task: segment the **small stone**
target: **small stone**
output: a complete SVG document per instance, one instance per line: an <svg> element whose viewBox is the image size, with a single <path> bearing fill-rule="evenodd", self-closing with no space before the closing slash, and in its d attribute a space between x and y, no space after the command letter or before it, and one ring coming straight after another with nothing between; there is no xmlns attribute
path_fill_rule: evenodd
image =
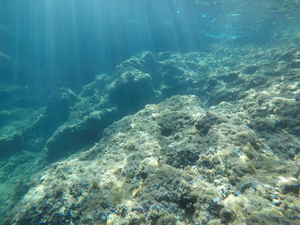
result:
<svg viewBox="0 0 300 225"><path fill-rule="evenodd" d="M277 199L273 199L273 204L277 206L281 205L281 201Z"/></svg>
<svg viewBox="0 0 300 225"><path fill-rule="evenodd" d="M295 194L299 194L298 193L300 189L300 181L298 179L291 177L293 178L286 178L288 179L282 178L281 178L278 184L278 185L280 188L282 194L286 194L291 192Z"/></svg>
<svg viewBox="0 0 300 225"><path fill-rule="evenodd" d="M228 221L232 220L234 216L234 212L233 214L232 210L226 208L222 208L220 212L220 217Z"/></svg>
<svg viewBox="0 0 300 225"><path fill-rule="evenodd" d="M102 214L101 216L101 220L104 221L108 220L107 219L106 215Z"/></svg>

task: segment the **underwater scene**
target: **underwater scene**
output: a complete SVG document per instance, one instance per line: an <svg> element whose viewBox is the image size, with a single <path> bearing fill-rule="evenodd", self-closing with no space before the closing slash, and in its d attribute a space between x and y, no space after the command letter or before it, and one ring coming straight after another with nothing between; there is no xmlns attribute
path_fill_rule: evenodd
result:
<svg viewBox="0 0 300 225"><path fill-rule="evenodd" d="M219 224L246 225L300 225L300 0L74 0L0 0L0 225L65 225L215 225Z"/></svg>

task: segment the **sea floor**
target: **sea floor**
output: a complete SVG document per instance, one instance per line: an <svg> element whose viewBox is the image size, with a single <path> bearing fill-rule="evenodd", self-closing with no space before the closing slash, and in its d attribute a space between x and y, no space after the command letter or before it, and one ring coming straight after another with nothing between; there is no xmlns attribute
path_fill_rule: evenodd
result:
<svg viewBox="0 0 300 225"><path fill-rule="evenodd" d="M67 89L62 89L52 96L47 106L31 113L19 113L33 109L15 109L11 111L1 111L2 117L8 118L10 122L2 125L2 144L16 149L12 154L3 155L0 172L1 190L0 204L3 224L182 224L300 224L300 172L299 168L300 152L300 56L299 39L288 42L264 47L255 45L237 46L230 44L214 45L211 52L193 52L185 54L166 52L155 54L144 52L125 61L117 67L113 76L99 75L94 82L84 87L79 96ZM20 127L19 131L12 134L13 127ZM55 110L59 105L62 111L58 114ZM43 132L44 127L49 127L48 132Z"/></svg>

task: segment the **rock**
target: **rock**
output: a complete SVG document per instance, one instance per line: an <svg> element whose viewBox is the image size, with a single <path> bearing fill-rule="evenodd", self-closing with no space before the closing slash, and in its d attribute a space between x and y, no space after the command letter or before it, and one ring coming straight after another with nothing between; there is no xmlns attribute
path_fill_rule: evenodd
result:
<svg viewBox="0 0 300 225"><path fill-rule="evenodd" d="M288 179L283 178L282 177L278 183L278 186L282 194L287 194L291 193L297 195L299 194L300 188L300 180L297 179L292 177L293 178L286 178Z"/></svg>
<svg viewBox="0 0 300 225"><path fill-rule="evenodd" d="M121 74L110 86L108 96L108 100L110 105L115 105L122 116L128 114L135 112L139 109L143 108L147 103L151 103L154 100L155 96L154 90L151 83L151 77L147 74L141 72L137 70L131 70L133 71L128 71Z"/></svg>
<svg viewBox="0 0 300 225"><path fill-rule="evenodd" d="M195 125L196 129L200 132L198 133L203 136L207 135L208 131L210 130L213 125L216 125L227 122L225 118L220 118L220 117L213 114L214 113L206 112L206 115L198 121L196 121Z"/></svg>
<svg viewBox="0 0 300 225"><path fill-rule="evenodd" d="M299 180L295 178L282 179L276 186L278 175L284 176L294 172L298 166L295 161L278 161L277 156L284 143L279 143L268 151L269 139L276 134L265 134L265 139L259 139L259 134L244 124L245 119L256 120L239 111L242 101L234 103L224 103L205 111L201 106L201 101L195 96L174 96L157 105L148 105L137 113L126 117L110 125L104 130L102 139L87 151L66 160L52 164L33 180L30 190L12 211L6 223L23 224L28 220L32 223L65 221L79 224L88 223L127 223L138 224L163 223L199 224L209 222L238 224L242 221L252 223L263 220L271 224L277 220L278 216L286 223L295 221L288 215L296 215L298 208L292 208L287 212L285 205L292 199L281 196L290 194L294 202L298 203ZM64 129L71 131L65 134L72 136L72 132L76 132L76 127L82 132L90 120L93 125L106 116L100 112L85 118L86 123ZM58 149L63 144L57 143L47 155L61 154ZM275 192L280 199L280 204L273 200ZM59 140L68 142L68 137ZM69 150L65 149L62 154Z"/></svg>
<svg viewBox="0 0 300 225"><path fill-rule="evenodd" d="M134 56L120 64L112 75L102 74L97 76L95 81L85 86L77 96L69 89L59 89L50 99L46 106L39 109L8 110L0 112L1 145L11 144L4 152L13 148L14 154L1 168L1 174L10 174L14 167L19 168L8 178L1 175L2 187L8 194L0 196L18 196L0 199L1 213L10 210L21 199L7 219L8 224L36 223L61 222L82 224L86 223L155 224L173 223L184 224L230 223L235 224L247 223L252 224L264 221L269 224L277 223L279 217L283 223L290 224L298 220L298 185L296 181L278 183L279 176L297 179L299 162L299 72L289 64L296 59L294 46L280 46L270 49L260 46L248 46L229 48L222 45L215 45L210 53L196 52L184 54L165 52L154 54L146 52ZM18 161L27 151L31 151L30 163L24 165ZM43 162L49 166L37 176L32 176ZM20 180L20 191L10 188L16 179ZM17 171L26 171L29 176L24 180ZM287 62L278 60L282 56ZM284 52L292 52L284 57ZM148 103L160 103L153 106Z"/></svg>
<svg viewBox="0 0 300 225"><path fill-rule="evenodd" d="M46 145L47 151L46 149L47 159L51 162L69 156L74 153L80 150L85 149L91 146L101 138L103 130L114 121L117 117L115 109L110 110L96 111L85 117L80 123L70 125L66 124L59 127L52 137L48 139Z"/></svg>
<svg viewBox="0 0 300 225"><path fill-rule="evenodd" d="M35 133L35 135L44 137L48 138L60 125L68 121L70 113L70 107L74 105L78 100L76 95L70 89L66 88L59 88L49 99L45 111L39 118L36 122L32 127L31 132ZM44 128L47 127L47 129Z"/></svg>
<svg viewBox="0 0 300 225"><path fill-rule="evenodd" d="M24 149L25 144L21 133L19 133L15 132L13 135L1 137L0 140L0 158L6 156L4 157L10 156L10 155L20 151L23 149Z"/></svg>
<svg viewBox="0 0 300 225"><path fill-rule="evenodd" d="M250 72L247 76L243 75L245 69L243 65L234 63L233 59L224 57L223 55L211 57L206 53L194 53L182 54L167 52L153 54L150 52L143 52L121 63L116 69L112 76L106 74L98 75L94 82L85 86L77 98L78 100L75 104L69 111L69 120L64 125L63 123L53 125L57 131L49 129L49 136L52 131L52 137L48 141L47 148L52 149L52 143L56 143L54 148L59 148L57 144L64 142L54 140L61 140L70 134L70 139L64 143L70 143L72 139L76 136L76 140L81 143L89 143L86 147L90 144L97 141L97 138L101 137L103 129L91 129L93 134L86 135L86 130L90 130L85 125L85 119L95 112L103 112L114 108L115 112L106 123L101 123L101 126L107 126L124 116L132 114L143 108L146 104L158 102L177 94L195 94L208 106L213 106L225 102L234 101L245 98L246 90L257 89L271 84L270 79L266 76L254 73L252 56L245 60L249 60L250 65L247 67ZM251 124L252 127L262 130L266 128L275 129L273 123L264 120L256 124ZM165 136L172 135L175 128L170 124L165 121L161 124L162 128L162 132ZM255 69L265 71L274 71L265 64L260 62L255 64ZM280 122L276 123L276 127L285 127L293 121L287 123L287 119L284 119ZM242 51L254 51L251 49L241 50ZM295 125L295 133L299 126ZM228 71L228 65L233 71ZM69 151L67 147L60 148ZM77 127L74 132L72 127ZM256 53L253 52L254 59ZM80 145L82 149L85 145ZM237 61L243 59L237 58Z"/></svg>
<svg viewBox="0 0 300 225"><path fill-rule="evenodd" d="M1 132L0 141L0 157L8 157L12 155L12 154L16 154L22 150L25 150L27 147L27 135L31 127L35 122L39 116L40 112L29 108L16 108L18 109L6 110L0 111L0 134ZM32 149L33 152L36 149Z"/></svg>
<svg viewBox="0 0 300 225"><path fill-rule="evenodd" d="M250 66L244 69L243 72L247 74L252 74L256 72L260 67L255 65L251 65L253 66Z"/></svg>

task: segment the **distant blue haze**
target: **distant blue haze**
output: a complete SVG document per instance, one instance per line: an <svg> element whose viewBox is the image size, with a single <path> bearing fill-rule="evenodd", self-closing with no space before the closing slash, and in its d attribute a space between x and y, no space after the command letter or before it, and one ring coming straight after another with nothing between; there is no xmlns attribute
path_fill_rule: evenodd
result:
<svg viewBox="0 0 300 225"><path fill-rule="evenodd" d="M262 38L261 32L267 28L271 30L274 24L272 17L266 20L257 14L253 17L248 11L242 12L230 5L230 0L225 8L221 0L219 4L213 4L213 1L176 0L25 0L2 0L0 4L1 8L0 20L2 29L0 31L0 51L12 57L14 64L10 76L6 76L6 80L28 87L34 86L37 90L51 93L61 86L66 86L77 92L86 84L92 81L97 74L104 73L111 74L116 65L135 54L145 51L151 51L155 53L162 51L173 51L182 53L192 51L205 51L209 49L209 45L217 41L221 38L237 39L243 36L247 36L247 42L265 42L268 38L267 34ZM246 22L250 17L252 21L241 25L239 21Z"/></svg>

